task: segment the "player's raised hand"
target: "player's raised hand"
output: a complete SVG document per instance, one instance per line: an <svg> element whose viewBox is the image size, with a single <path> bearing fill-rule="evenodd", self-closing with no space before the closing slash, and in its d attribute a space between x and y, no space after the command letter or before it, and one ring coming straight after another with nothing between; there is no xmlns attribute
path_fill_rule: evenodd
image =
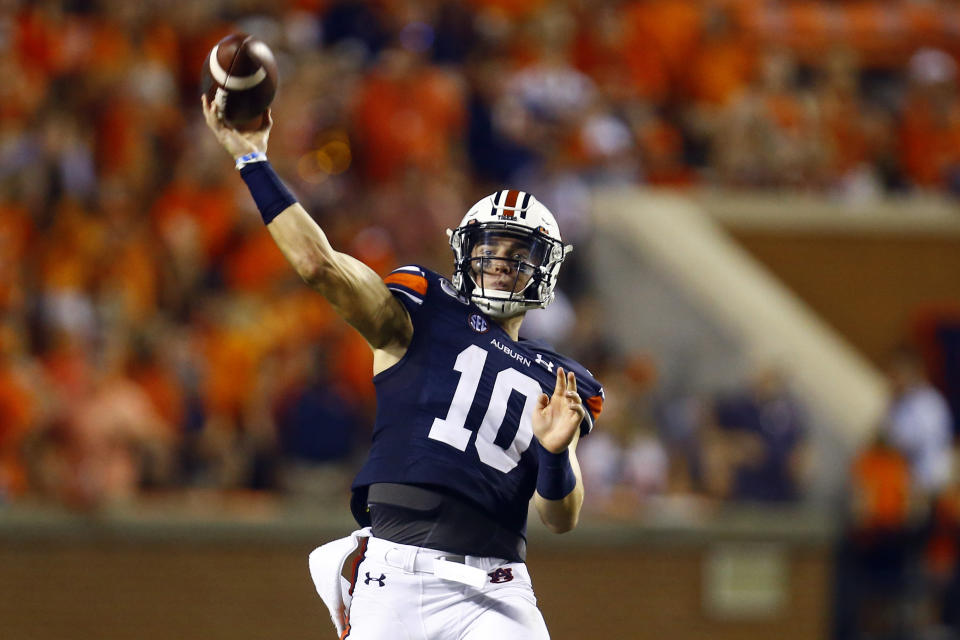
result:
<svg viewBox="0 0 960 640"><path fill-rule="evenodd" d="M545 449L552 453L559 453L568 448L579 428L581 422L585 416L585 410L577 390L575 374L558 368L556 385L552 397L542 393L533 412L532 423L534 434Z"/></svg>
<svg viewBox="0 0 960 640"><path fill-rule="evenodd" d="M270 132L273 122L269 108L266 113L265 125L256 131L240 131L226 124L215 105L210 104L205 95L201 97L201 101L206 123L218 140L231 155L236 159L254 152L266 152Z"/></svg>

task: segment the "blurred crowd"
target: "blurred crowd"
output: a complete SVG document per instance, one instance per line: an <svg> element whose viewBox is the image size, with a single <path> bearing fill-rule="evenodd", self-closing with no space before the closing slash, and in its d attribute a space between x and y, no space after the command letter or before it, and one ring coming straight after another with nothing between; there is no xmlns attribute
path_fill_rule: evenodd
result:
<svg viewBox="0 0 960 640"><path fill-rule="evenodd" d="M369 436L373 407L370 349L290 269L266 232L232 163L201 123L198 85L204 57L216 41L237 29L255 34L273 47L282 71L270 148L273 164L337 246L384 273L407 261L448 273L451 263L444 234L476 199L506 185L533 192L555 212L566 239L576 245L591 240L590 189L615 184L801 189L859 202L909 190L960 196L960 103L956 94L960 8L949 2L811 2L652 0L428 0L12 1L0 1L0 398L0 502L38 498L82 509L121 503L148 492L190 489L257 490L341 497ZM736 392L708 398L656 394L656 364L606 343L590 297L588 271L574 252L562 278L558 309L546 320L530 319L527 331L573 353L606 383L608 404L602 429L583 450L584 471L594 502L610 512L634 513L648 496L691 493L725 500L794 501L800 496L809 467L806 411L777 370L760 370Z"/></svg>

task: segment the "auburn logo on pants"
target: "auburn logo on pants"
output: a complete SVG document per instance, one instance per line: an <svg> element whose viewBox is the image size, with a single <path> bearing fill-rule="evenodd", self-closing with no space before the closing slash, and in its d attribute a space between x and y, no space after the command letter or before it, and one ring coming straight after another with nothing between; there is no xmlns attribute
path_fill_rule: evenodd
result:
<svg viewBox="0 0 960 640"><path fill-rule="evenodd" d="M508 582L513 580L512 568L499 568L487 575L491 578L490 582L495 584Z"/></svg>

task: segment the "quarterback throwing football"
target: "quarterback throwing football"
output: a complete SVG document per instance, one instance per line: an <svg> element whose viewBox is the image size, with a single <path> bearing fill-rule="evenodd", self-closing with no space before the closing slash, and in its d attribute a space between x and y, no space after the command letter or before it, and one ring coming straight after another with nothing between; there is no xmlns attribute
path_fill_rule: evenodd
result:
<svg viewBox="0 0 960 640"><path fill-rule="evenodd" d="M585 368L538 343L517 338L525 311L550 304L558 273L567 251L551 212L528 193L505 189L475 203L449 238L455 261L451 280L418 265L401 266L383 279L359 260L333 249L322 231L278 178L265 157L272 120L257 132L241 132L227 126L204 97L205 122L235 160L273 238L298 274L367 340L374 353L373 377L378 405L369 457L353 482L352 513L363 529L317 548L310 556L311 575L341 637L353 640L430 640L547 639L549 635L537 605L525 561L526 518L531 497L544 524L558 534L575 527L584 496L575 450L578 438L590 431L602 408L602 387ZM342 575L347 557L355 556L352 565Z"/></svg>

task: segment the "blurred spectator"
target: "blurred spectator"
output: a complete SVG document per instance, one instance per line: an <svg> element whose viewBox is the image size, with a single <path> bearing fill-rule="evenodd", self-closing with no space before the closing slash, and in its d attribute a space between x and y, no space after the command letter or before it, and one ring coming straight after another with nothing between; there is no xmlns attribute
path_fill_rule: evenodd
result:
<svg viewBox="0 0 960 640"><path fill-rule="evenodd" d="M818 130L817 116L808 90L798 85L798 61L793 52L781 47L766 50L760 55L758 76L752 88L730 102L721 117L714 145L716 164L723 181L746 186L789 186L801 188L816 184L816 172L823 160L823 142Z"/></svg>
<svg viewBox="0 0 960 640"><path fill-rule="evenodd" d="M945 634L960 635L960 483L954 480L942 490L933 503L924 535L923 566L931 594L930 613L932 625L939 625Z"/></svg>
<svg viewBox="0 0 960 640"><path fill-rule="evenodd" d="M941 50L925 48L915 53L910 59L908 67L908 88L900 132L904 170L914 184L923 189L946 188L956 194L960 192L960 102L957 95L957 65L953 57Z"/></svg>
<svg viewBox="0 0 960 640"><path fill-rule="evenodd" d="M805 410L788 388L782 372L767 365L756 372L743 392L719 398L715 405L715 419L721 433L719 437L726 441L731 449L731 484L728 497L733 500L768 502L790 502L800 499L807 472L807 418Z"/></svg>
<svg viewBox="0 0 960 640"><path fill-rule="evenodd" d="M655 412L659 434L667 450L670 463L668 479L670 493L686 493L726 495L729 488L727 451L722 442L715 442L710 439L708 421L709 403L700 395L683 390L666 390L655 406Z"/></svg>
<svg viewBox="0 0 960 640"><path fill-rule="evenodd" d="M0 323L0 504L21 497L28 490L28 480L24 457L24 448L29 435L40 423L44 412L43 399L39 391L40 386L35 379L40 374L25 355L18 335L11 327Z"/></svg>
<svg viewBox="0 0 960 640"><path fill-rule="evenodd" d="M402 47L384 49L375 67L364 78L357 94L353 115L360 149L357 155L362 162L366 177L375 183L399 178L403 170L412 167L425 171L437 171L446 163L463 121L463 89L457 77L438 68L429 66L419 54Z"/></svg>
<svg viewBox="0 0 960 640"><path fill-rule="evenodd" d="M369 417L359 406L347 388L333 377L329 360L318 350L304 350L287 364L294 369L285 375L293 379L285 381L283 390L274 408L281 453L286 461L280 488L291 493L329 498L345 494L356 462L354 455L363 435L367 433L366 423Z"/></svg>
<svg viewBox="0 0 960 640"><path fill-rule="evenodd" d="M866 447L857 453L851 465L851 487L846 525L837 550L834 601L834 639L851 640L870 637L885 638L913 637L907 598L917 585L913 581L914 526L916 505L912 495L908 464L902 454L889 443L881 430Z"/></svg>
<svg viewBox="0 0 960 640"><path fill-rule="evenodd" d="M668 488L669 461L666 448L661 443L644 400L654 380L653 370L633 368L604 371L605 402L603 428L593 432L578 444L577 455L581 465L585 489L591 494L590 508L608 515L627 517L637 516L650 498L665 494Z"/></svg>
<svg viewBox="0 0 960 640"><path fill-rule="evenodd" d="M952 478L952 424L949 409L941 395L926 379L920 355L910 347L900 347L889 356L885 366L891 389L891 402L884 421L874 440L854 460L852 471L851 519L838 553L836 596L836 638L883 637L918 637L936 630L937 625L956 626L956 619L951 617L956 598L957 546L958 520L956 484Z"/></svg>
<svg viewBox="0 0 960 640"><path fill-rule="evenodd" d="M340 0L330 4L323 16L323 35L325 42L330 45L345 45L359 47L364 56L371 59L377 55L386 44L390 37L383 10L371 3L355 0Z"/></svg>
<svg viewBox="0 0 960 640"><path fill-rule="evenodd" d="M909 347L901 347L891 354L885 366L891 392L891 401L888 408L884 427L890 443L900 451L909 462L912 482L917 489L928 495L937 494L951 479L951 450L953 439L953 426L950 410L941 393L927 381L923 363L918 353Z"/></svg>
<svg viewBox="0 0 960 640"><path fill-rule="evenodd" d="M172 464L173 430L156 412L147 394L126 376L122 342L116 341L102 353L102 364L89 368L78 362L83 369L80 376L57 390L62 403L56 417L46 430L36 434L32 442L35 488L41 495L77 508L88 509L110 506L130 501L142 486L166 486L171 480Z"/></svg>

